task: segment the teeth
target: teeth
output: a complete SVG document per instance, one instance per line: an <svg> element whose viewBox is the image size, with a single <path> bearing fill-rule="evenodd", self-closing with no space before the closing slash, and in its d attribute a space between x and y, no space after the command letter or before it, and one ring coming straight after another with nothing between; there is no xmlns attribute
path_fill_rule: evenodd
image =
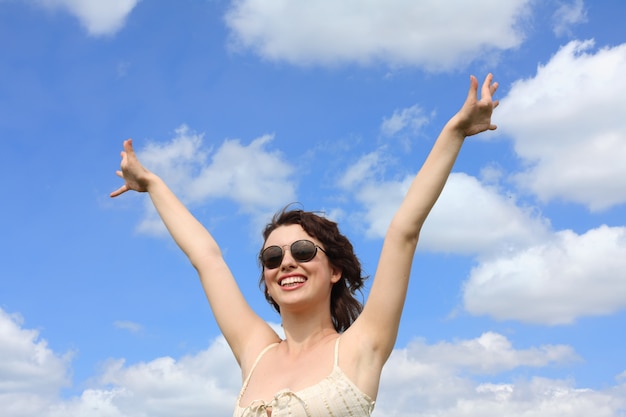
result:
<svg viewBox="0 0 626 417"><path fill-rule="evenodd" d="M303 277L289 277L284 279L283 279L280 284L282 286L290 285L298 283L302 283L306 281Z"/></svg>

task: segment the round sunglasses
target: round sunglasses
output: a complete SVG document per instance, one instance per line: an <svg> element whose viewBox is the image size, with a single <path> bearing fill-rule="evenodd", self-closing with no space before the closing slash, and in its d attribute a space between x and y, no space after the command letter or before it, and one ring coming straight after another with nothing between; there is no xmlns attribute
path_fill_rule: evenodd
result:
<svg viewBox="0 0 626 417"><path fill-rule="evenodd" d="M290 253L294 260L298 262L307 262L312 260L316 255L318 249L325 253L325 250L310 240L297 240L290 245L278 246L277 245L269 246L262 251L260 256L260 260L263 266L267 269L274 269L280 266L284 257L283 246L289 246Z"/></svg>

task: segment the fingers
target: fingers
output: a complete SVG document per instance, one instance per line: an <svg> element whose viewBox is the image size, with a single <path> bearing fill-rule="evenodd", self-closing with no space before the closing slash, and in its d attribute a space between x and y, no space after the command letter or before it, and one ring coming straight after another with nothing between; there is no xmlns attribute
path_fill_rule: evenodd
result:
<svg viewBox="0 0 626 417"><path fill-rule="evenodd" d="M134 153L132 145L132 139L127 139L123 144L124 150L119 153L122 159L121 166L120 170L116 170L115 174L120 178L124 178L122 169L128 159L129 153ZM128 185L124 184L116 190L110 193L110 197L114 198L124 193L130 189Z"/></svg>
<svg viewBox="0 0 626 417"><path fill-rule="evenodd" d="M129 154L134 154L134 151L131 138L130 138L126 140L123 142L124 151Z"/></svg>
<svg viewBox="0 0 626 417"><path fill-rule="evenodd" d="M477 93L478 87L478 82L477 78L473 75L471 75L470 78L470 87L468 93L467 101L472 102L477 101L478 91Z"/></svg>
<svg viewBox="0 0 626 417"><path fill-rule="evenodd" d="M497 88L497 83L493 83L493 77L492 73L489 73L485 78L484 82L483 83L481 91L481 95L483 99L491 99L492 94L494 93Z"/></svg>
<svg viewBox="0 0 626 417"><path fill-rule="evenodd" d="M481 96L482 100L490 100L497 90L499 86L498 82L493 82L493 74L489 73L486 77L482 85L481 90ZM470 88L468 94L468 101L478 101L478 81L475 76L471 75L470 78Z"/></svg>
<svg viewBox="0 0 626 417"><path fill-rule="evenodd" d="M491 92L492 96L497 90L499 86L499 84L498 82L494 82L491 86Z"/></svg>
<svg viewBox="0 0 626 417"><path fill-rule="evenodd" d="M113 198L118 196L124 193L129 190L129 187L125 184L116 190L110 193L110 197Z"/></svg>

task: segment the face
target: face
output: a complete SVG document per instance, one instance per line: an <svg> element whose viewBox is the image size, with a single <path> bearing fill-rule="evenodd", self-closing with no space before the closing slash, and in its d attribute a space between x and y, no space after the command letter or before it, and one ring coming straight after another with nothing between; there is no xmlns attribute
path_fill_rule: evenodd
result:
<svg viewBox="0 0 626 417"><path fill-rule="evenodd" d="M264 245L264 249L274 245L282 248L283 254L282 259L276 268L264 268L263 273L266 286L270 295L282 309L288 306L304 305L311 302L330 303L330 294L332 287L341 277L341 271L332 266L323 250L325 249L319 241L307 234L300 225L289 225L276 228L268 237ZM317 246L315 255L309 260L297 260L303 259L302 255L306 248L299 247L299 243L294 246L294 254L291 249L293 243L302 240L307 240L312 242Z"/></svg>

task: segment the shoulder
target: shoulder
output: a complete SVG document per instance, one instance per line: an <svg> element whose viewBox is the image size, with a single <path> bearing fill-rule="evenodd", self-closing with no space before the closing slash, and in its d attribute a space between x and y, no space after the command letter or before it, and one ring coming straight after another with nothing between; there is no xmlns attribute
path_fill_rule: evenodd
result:
<svg viewBox="0 0 626 417"><path fill-rule="evenodd" d="M338 342L338 359L337 363L343 372L360 390L372 398L376 398L382 369L387 358L386 354L383 355L376 345L375 341L368 337L367 333L359 331L358 323L356 323L339 336Z"/></svg>
<svg viewBox="0 0 626 417"><path fill-rule="evenodd" d="M251 373L258 363L272 348L276 348L283 341L276 333L274 337L268 337L258 341L251 340L246 346L242 353L240 360L240 367L244 378Z"/></svg>

